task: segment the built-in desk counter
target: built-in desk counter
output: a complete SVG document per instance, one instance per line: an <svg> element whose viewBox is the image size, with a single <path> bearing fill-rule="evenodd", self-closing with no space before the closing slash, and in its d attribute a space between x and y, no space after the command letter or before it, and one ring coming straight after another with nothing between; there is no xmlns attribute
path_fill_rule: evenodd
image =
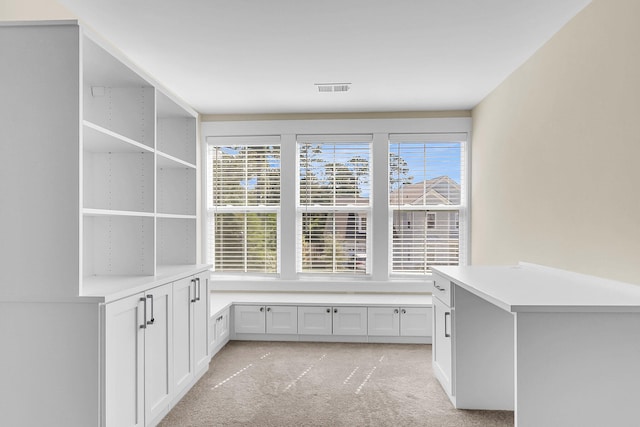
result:
<svg viewBox="0 0 640 427"><path fill-rule="evenodd" d="M433 338L434 371L456 408L515 410L516 426L640 426L640 286L529 264L522 263L515 266L439 267L434 269Z"/></svg>

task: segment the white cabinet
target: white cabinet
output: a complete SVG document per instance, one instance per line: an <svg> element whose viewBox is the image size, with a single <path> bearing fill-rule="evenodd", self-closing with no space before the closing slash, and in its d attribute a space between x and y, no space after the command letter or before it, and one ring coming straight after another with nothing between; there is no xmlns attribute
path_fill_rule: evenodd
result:
<svg viewBox="0 0 640 427"><path fill-rule="evenodd" d="M400 307L369 307L368 312L368 334L374 336L399 336L400 332Z"/></svg>
<svg viewBox="0 0 640 427"><path fill-rule="evenodd" d="M408 337L427 337L431 335L432 323L432 315L431 308L427 307L368 307L368 335L373 336L388 336L393 337L397 336Z"/></svg>
<svg viewBox="0 0 640 427"><path fill-rule="evenodd" d="M105 406L106 426L142 426L161 414L169 405L172 394L171 376L172 372L172 298L171 285L166 285L105 305L105 381L106 385Z"/></svg>
<svg viewBox="0 0 640 427"><path fill-rule="evenodd" d="M333 307L332 313L333 327L333 335L354 336L367 336L367 307L347 307L341 306L339 307Z"/></svg>
<svg viewBox="0 0 640 427"><path fill-rule="evenodd" d="M172 288L171 283L152 289L146 293L145 298L148 305L148 319L144 335L145 351L145 362L144 366L145 374L145 419L147 424L163 413L169 406L173 390L172 378L173 362L173 325L172 321L173 305Z"/></svg>
<svg viewBox="0 0 640 427"><path fill-rule="evenodd" d="M210 318L209 325L209 351L212 356L216 354L229 340L229 327L230 323L229 312L229 308L225 308Z"/></svg>
<svg viewBox="0 0 640 427"><path fill-rule="evenodd" d="M298 325L297 316L298 311L296 306L266 306L266 333L271 334L296 334Z"/></svg>
<svg viewBox="0 0 640 427"><path fill-rule="evenodd" d="M337 307L309 306L298 306L298 334L303 335L332 335L355 336L367 336L367 307L354 307L341 306Z"/></svg>
<svg viewBox="0 0 640 427"><path fill-rule="evenodd" d="M307 306L298 306L298 333L302 335L332 335L332 311L331 307Z"/></svg>
<svg viewBox="0 0 640 427"><path fill-rule="evenodd" d="M143 312L145 301L144 293L107 304L105 310L105 426L144 427L144 333L146 325L146 319Z"/></svg>
<svg viewBox="0 0 640 427"><path fill-rule="evenodd" d="M430 336L432 328L432 309L424 307L400 307L400 336L409 337Z"/></svg>
<svg viewBox="0 0 640 427"><path fill-rule="evenodd" d="M236 334L296 334L298 329L298 315L296 306L260 305L234 305L234 329Z"/></svg>
<svg viewBox="0 0 640 427"><path fill-rule="evenodd" d="M208 338L208 313L207 302L208 288L206 276L200 275L185 278L173 283L174 313L173 318L174 340L174 382L176 393L180 393L191 384L196 374L204 368L209 361Z"/></svg>
<svg viewBox="0 0 640 427"><path fill-rule="evenodd" d="M194 346L194 364L196 373L206 369L210 360L208 348L208 337L209 291L208 278L209 272L205 271L192 278L196 292L193 314Z"/></svg>
<svg viewBox="0 0 640 427"><path fill-rule="evenodd" d="M450 284L437 278L434 282L433 315L433 329L432 362L434 373L450 397L454 396L455 392L453 385L453 350L452 331L454 312L453 305L447 304L453 301L449 290ZM445 297L446 301L441 300L441 296Z"/></svg>
<svg viewBox="0 0 640 427"><path fill-rule="evenodd" d="M241 333L264 334L266 331L266 325L265 306L251 305L234 305L234 329L236 334Z"/></svg>

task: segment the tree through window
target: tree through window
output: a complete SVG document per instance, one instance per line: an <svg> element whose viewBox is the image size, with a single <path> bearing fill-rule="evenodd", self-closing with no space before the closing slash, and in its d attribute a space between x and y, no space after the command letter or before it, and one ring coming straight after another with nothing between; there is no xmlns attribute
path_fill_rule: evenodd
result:
<svg viewBox="0 0 640 427"><path fill-rule="evenodd" d="M322 137L298 136L298 244L300 257L297 271L305 273L343 273L364 274L368 272L367 264L368 242L366 223L370 213L370 137L335 137L331 142Z"/></svg>

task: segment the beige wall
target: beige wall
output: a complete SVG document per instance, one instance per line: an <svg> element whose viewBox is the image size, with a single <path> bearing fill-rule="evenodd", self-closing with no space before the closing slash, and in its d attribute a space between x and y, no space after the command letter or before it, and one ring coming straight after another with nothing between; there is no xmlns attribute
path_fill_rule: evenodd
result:
<svg viewBox="0 0 640 427"><path fill-rule="evenodd" d="M529 261L640 284L640 94L640 0L595 0L473 110L472 183L472 264L499 264Z"/></svg>
<svg viewBox="0 0 640 427"><path fill-rule="evenodd" d="M77 19L70 11L54 0L2 0L0 3L0 20L22 21L23 20L45 20L68 19Z"/></svg>

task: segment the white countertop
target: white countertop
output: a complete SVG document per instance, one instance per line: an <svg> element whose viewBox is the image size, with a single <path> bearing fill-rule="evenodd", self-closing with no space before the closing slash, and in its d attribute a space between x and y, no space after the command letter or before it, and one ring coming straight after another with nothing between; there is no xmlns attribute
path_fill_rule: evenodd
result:
<svg viewBox="0 0 640 427"><path fill-rule="evenodd" d="M459 286L509 312L565 312L569 311L640 312L640 286L527 263L521 263L514 266L485 266L441 267L433 268L434 272L454 282Z"/></svg>
<svg viewBox="0 0 640 427"><path fill-rule="evenodd" d="M250 304L265 305L269 304L288 305L317 305L344 306L349 305L368 306L431 307L433 297L429 294L400 294L378 293L323 293L299 292L212 292L210 313L214 315L232 304Z"/></svg>
<svg viewBox="0 0 640 427"><path fill-rule="evenodd" d="M195 264L191 265L182 265L158 266L155 276L91 276L83 278L83 291L81 296L90 297L98 297L101 301L106 303L130 296L149 289L158 286L192 275L205 271L212 267L208 264Z"/></svg>

